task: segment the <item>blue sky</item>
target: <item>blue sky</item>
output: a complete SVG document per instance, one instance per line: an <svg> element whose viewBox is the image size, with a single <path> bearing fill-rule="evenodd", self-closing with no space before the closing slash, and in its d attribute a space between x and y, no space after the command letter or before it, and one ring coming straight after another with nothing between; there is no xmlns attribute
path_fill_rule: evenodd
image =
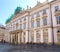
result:
<svg viewBox="0 0 60 52"><path fill-rule="evenodd" d="M7 19L8 19L10 15L14 13L14 11L17 6L21 6L21 7L26 9L28 4L30 6L32 7L36 5L37 1L37 0L0 0L0 23L4 25L5 25L6 18ZM38 1L42 1L43 2L45 0L38 0Z"/></svg>

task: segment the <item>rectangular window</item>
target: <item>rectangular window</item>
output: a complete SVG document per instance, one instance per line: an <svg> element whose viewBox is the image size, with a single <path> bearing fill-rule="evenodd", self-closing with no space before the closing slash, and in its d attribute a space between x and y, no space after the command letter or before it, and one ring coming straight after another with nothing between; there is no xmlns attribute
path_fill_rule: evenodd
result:
<svg viewBox="0 0 60 52"><path fill-rule="evenodd" d="M40 17L40 13L38 11L37 13L37 17Z"/></svg>
<svg viewBox="0 0 60 52"><path fill-rule="evenodd" d="M24 18L24 22L26 19L26 15Z"/></svg>
<svg viewBox="0 0 60 52"><path fill-rule="evenodd" d="M59 7L57 6L55 6L55 11L58 11L59 9Z"/></svg>
<svg viewBox="0 0 60 52"><path fill-rule="evenodd" d="M43 39L46 44L48 41L48 31L49 30L45 29L43 31Z"/></svg>
<svg viewBox="0 0 60 52"><path fill-rule="evenodd" d="M22 19L20 19L20 22L22 22Z"/></svg>
<svg viewBox="0 0 60 52"><path fill-rule="evenodd" d="M26 29L26 22L24 25L24 29Z"/></svg>
<svg viewBox="0 0 60 52"><path fill-rule="evenodd" d="M47 18L44 18L43 21L44 26L47 25Z"/></svg>
<svg viewBox="0 0 60 52"><path fill-rule="evenodd" d="M43 9L43 14L46 14L46 9Z"/></svg>
<svg viewBox="0 0 60 52"><path fill-rule="evenodd" d="M40 20L37 20L37 27L40 27Z"/></svg>
<svg viewBox="0 0 60 52"><path fill-rule="evenodd" d="M60 16L57 16L56 18L57 24L60 24Z"/></svg>
<svg viewBox="0 0 60 52"><path fill-rule="evenodd" d="M34 22L31 23L31 28L34 28Z"/></svg>
<svg viewBox="0 0 60 52"><path fill-rule="evenodd" d="M33 15L32 13L31 18L34 18L34 14Z"/></svg>
<svg viewBox="0 0 60 52"><path fill-rule="evenodd" d="M20 29L22 29L22 24L20 24Z"/></svg>

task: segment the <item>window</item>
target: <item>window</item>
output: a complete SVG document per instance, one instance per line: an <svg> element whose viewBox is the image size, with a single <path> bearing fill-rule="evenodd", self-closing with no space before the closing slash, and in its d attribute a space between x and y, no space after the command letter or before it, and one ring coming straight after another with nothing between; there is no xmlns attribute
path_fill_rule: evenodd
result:
<svg viewBox="0 0 60 52"><path fill-rule="evenodd" d="M44 18L43 21L44 26L47 25L47 18Z"/></svg>
<svg viewBox="0 0 60 52"><path fill-rule="evenodd" d="M33 15L32 13L31 18L34 18L34 14Z"/></svg>
<svg viewBox="0 0 60 52"><path fill-rule="evenodd" d="M45 29L43 31L43 37L44 43L47 43L48 41L48 31L49 30Z"/></svg>
<svg viewBox="0 0 60 52"><path fill-rule="evenodd" d="M40 27L40 20L37 20L37 27Z"/></svg>
<svg viewBox="0 0 60 52"><path fill-rule="evenodd" d="M36 31L36 38L38 44L40 41L40 31Z"/></svg>
<svg viewBox="0 0 60 52"><path fill-rule="evenodd" d="M33 44L34 40L34 32L35 31L31 32L31 41Z"/></svg>
<svg viewBox="0 0 60 52"><path fill-rule="evenodd" d="M37 16L40 17L40 13L38 12L37 11Z"/></svg>
<svg viewBox="0 0 60 52"><path fill-rule="evenodd" d="M18 22L16 25L16 29L18 29Z"/></svg>
<svg viewBox="0 0 60 52"><path fill-rule="evenodd" d="M56 18L57 24L60 24L60 16L57 16Z"/></svg>
<svg viewBox="0 0 60 52"><path fill-rule="evenodd" d="M22 19L20 19L20 22L22 22Z"/></svg>
<svg viewBox="0 0 60 52"><path fill-rule="evenodd" d="M24 22L26 19L26 15L24 18Z"/></svg>
<svg viewBox="0 0 60 52"><path fill-rule="evenodd" d="M22 29L22 24L20 24L20 29Z"/></svg>
<svg viewBox="0 0 60 52"><path fill-rule="evenodd" d="M24 29L26 29L26 22L24 25Z"/></svg>
<svg viewBox="0 0 60 52"><path fill-rule="evenodd" d="M18 23L18 20L16 20L15 23Z"/></svg>
<svg viewBox="0 0 60 52"><path fill-rule="evenodd" d="M59 9L59 7L57 6L55 6L55 11L58 11Z"/></svg>
<svg viewBox="0 0 60 52"><path fill-rule="evenodd" d="M46 9L43 9L43 14L46 14Z"/></svg>
<svg viewBox="0 0 60 52"><path fill-rule="evenodd" d="M34 22L31 23L31 28L34 28Z"/></svg>

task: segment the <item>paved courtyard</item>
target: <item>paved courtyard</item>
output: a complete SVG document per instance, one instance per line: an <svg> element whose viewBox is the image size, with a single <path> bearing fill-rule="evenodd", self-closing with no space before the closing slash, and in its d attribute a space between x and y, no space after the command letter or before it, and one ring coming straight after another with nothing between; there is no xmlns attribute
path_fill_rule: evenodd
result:
<svg viewBox="0 0 60 52"><path fill-rule="evenodd" d="M56 45L51 46L53 45L39 45L41 44L36 45L32 44L34 45L15 45L3 44L0 43L0 52L60 52L60 46Z"/></svg>

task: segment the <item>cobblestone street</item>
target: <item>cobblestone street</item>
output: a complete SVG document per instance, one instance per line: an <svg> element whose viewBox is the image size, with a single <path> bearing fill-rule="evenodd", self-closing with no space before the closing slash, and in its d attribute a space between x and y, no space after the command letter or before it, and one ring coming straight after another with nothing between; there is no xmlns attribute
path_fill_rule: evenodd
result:
<svg viewBox="0 0 60 52"><path fill-rule="evenodd" d="M47 46L49 45L26 45L28 46L24 45L15 45L3 44L0 43L0 52L60 52L60 46L56 45L52 46L53 45Z"/></svg>

